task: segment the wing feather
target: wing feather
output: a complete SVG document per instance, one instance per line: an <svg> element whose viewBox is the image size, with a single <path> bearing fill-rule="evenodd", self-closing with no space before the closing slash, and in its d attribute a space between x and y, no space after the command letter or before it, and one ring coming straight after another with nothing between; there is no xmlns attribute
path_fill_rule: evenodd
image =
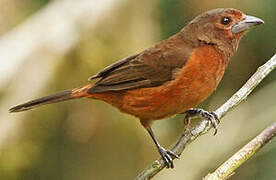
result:
<svg viewBox="0 0 276 180"><path fill-rule="evenodd" d="M121 60L105 68L97 74L88 79L92 80L98 78L100 78L95 84L87 93L98 93L110 91L117 91L145 87L153 87L161 85L164 83L173 79L173 74L175 70L183 67L188 59L191 51L192 47L188 46L179 36L173 36L149 49L142 52ZM174 44L178 43L176 47Z"/></svg>

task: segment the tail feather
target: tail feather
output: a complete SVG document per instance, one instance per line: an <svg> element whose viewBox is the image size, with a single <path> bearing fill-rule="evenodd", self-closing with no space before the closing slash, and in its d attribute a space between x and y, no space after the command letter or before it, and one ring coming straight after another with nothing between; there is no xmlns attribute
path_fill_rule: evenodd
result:
<svg viewBox="0 0 276 180"><path fill-rule="evenodd" d="M69 100L75 97L72 96L72 90L68 90L64 91L51 95L36 99L22 104L15 106L10 109L9 108L9 112L16 112L25 111L36 107L39 106L52 103L68 100Z"/></svg>
<svg viewBox="0 0 276 180"><path fill-rule="evenodd" d="M64 101L76 98L87 97L91 97L92 95L86 92L93 86L92 82L91 84L89 84L80 88L78 88L71 90L67 90L51 95L36 99L19 105L13 107L9 109L9 112L19 112L28 110L42 105L54 103L62 101Z"/></svg>

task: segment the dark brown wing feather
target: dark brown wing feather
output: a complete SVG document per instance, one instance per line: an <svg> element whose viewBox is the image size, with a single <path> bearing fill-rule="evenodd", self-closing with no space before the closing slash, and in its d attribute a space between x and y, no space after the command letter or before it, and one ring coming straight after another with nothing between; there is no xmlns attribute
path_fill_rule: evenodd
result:
<svg viewBox="0 0 276 180"><path fill-rule="evenodd" d="M145 87L152 87L161 85L168 81L173 80L173 72L175 72L175 69L179 69L183 67L187 61L192 50L192 47L187 44L181 37L176 34L176 35L164 41L163 41L151 48L142 52L142 53L134 55L119 61L107 67L94 76L93 75L90 79L102 78L87 92L90 93L97 93L111 91L115 91L138 88Z"/></svg>
<svg viewBox="0 0 276 180"><path fill-rule="evenodd" d="M136 58L139 54L134 54L136 55L133 55L118 61L115 63L108 66L100 71L100 72L93 76L88 79L88 80L92 80L98 78L102 78L110 72L126 63L132 59Z"/></svg>

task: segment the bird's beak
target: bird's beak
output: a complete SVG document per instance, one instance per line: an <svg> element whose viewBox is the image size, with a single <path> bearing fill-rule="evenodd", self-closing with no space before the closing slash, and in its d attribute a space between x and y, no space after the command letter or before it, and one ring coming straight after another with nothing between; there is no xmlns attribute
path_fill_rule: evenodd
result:
<svg viewBox="0 0 276 180"><path fill-rule="evenodd" d="M251 27L257 25L263 24L265 22L261 19L253 16L246 15L244 19L236 23L232 28L232 33L236 34L237 33L247 30Z"/></svg>

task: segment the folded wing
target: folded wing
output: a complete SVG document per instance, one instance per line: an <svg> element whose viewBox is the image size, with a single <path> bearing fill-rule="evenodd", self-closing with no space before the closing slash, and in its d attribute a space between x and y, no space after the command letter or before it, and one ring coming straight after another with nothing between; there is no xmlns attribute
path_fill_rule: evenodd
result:
<svg viewBox="0 0 276 180"><path fill-rule="evenodd" d="M184 41L180 39L176 35L167 40L160 43L153 47L138 54L129 57L119 61L107 67L101 71L97 74L88 79L92 80L98 78L100 78L95 84L87 93L98 93L110 91L116 91L146 87L152 87L159 86L173 79L173 74L177 69L181 69L185 64L188 59L189 55L191 51L191 47L188 47ZM175 43L182 43L176 46L175 47Z"/></svg>

